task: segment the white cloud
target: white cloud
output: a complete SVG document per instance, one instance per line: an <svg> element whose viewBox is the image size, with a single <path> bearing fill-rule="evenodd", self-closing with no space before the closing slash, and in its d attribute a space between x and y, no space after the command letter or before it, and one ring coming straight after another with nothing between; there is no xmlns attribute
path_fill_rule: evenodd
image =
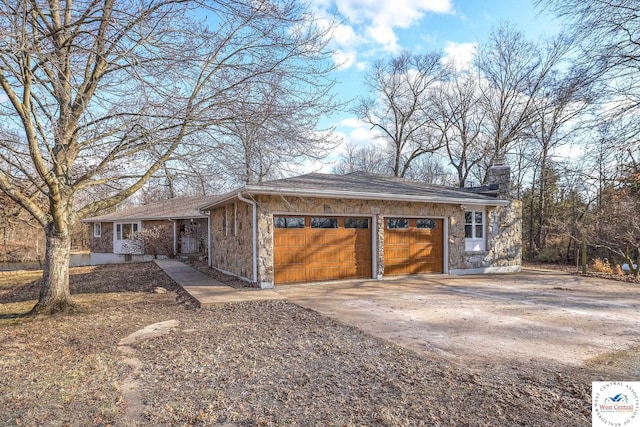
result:
<svg viewBox="0 0 640 427"><path fill-rule="evenodd" d="M347 68L360 64L355 53L365 50L371 51L382 50L389 52L397 52L400 48L395 30L409 28L420 21L428 13L454 13L452 0L397 0L391 1L369 0L318 0L314 5L317 13L328 18L335 12L347 20L336 28L333 39L334 48L341 53L334 58L342 61L341 68ZM350 60L344 61L346 55Z"/></svg>
<svg viewBox="0 0 640 427"><path fill-rule="evenodd" d="M449 41L445 44L444 51L445 55L444 60L451 63L459 70L469 69L472 64L473 58L477 50L477 43L474 42L470 43L457 43Z"/></svg>

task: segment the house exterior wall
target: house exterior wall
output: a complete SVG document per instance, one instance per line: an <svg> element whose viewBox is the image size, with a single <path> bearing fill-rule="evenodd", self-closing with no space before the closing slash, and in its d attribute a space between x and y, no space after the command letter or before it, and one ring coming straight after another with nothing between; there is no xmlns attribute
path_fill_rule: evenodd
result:
<svg viewBox="0 0 640 427"><path fill-rule="evenodd" d="M486 228L487 250L480 252L465 252L464 207L459 204L442 204L388 201L290 197L261 195L256 197L257 204L258 282L261 287L272 287L274 282L273 219L274 214L285 213L303 215L314 214L326 216L335 215L366 216L372 218L375 231L373 246L376 267L371 276L381 279L384 275L384 222L386 217L431 217L444 219L446 233L443 240L447 247L445 253L445 272L456 274L497 271L515 271L519 269L521 261L521 203L517 201L506 207L488 207L485 212L487 220ZM228 216L229 208L219 207L211 211L211 266L250 280L252 276L252 209L249 204L237 202L238 236L224 235L223 228L225 208Z"/></svg>
<svg viewBox="0 0 640 427"><path fill-rule="evenodd" d="M168 220L143 220L141 226L141 231L153 229L159 227L161 228L160 234L157 238L149 239L153 241L148 241L144 238L144 247L142 252L147 255L162 256L167 257L173 254L174 227L172 222Z"/></svg>
<svg viewBox="0 0 640 427"><path fill-rule="evenodd" d="M113 253L113 222L101 222L101 237L94 237L94 223L90 223L90 251L93 253Z"/></svg>
<svg viewBox="0 0 640 427"><path fill-rule="evenodd" d="M513 272L520 271L522 260L522 201L512 200L508 206L487 208L487 250L479 252L464 252L463 264L451 268L451 274L474 274L490 272Z"/></svg>
<svg viewBox="0 0 640 427"><path fill-rule="evenodd" d="M246 203L239 201L213 209L210 213L211 231L211 266L239 277L249 280L253 277L253 266L252 255L253 251L252 222L252 207ZM226 222L227 231L225 234L225 216L227 217Z"/></svg>

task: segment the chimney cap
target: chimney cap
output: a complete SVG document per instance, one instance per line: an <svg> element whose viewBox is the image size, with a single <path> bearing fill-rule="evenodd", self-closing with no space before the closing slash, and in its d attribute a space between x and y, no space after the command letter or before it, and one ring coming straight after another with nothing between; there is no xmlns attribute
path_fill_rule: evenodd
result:
<svg viewBox="0 0 640 427"><path fill-rule="evenodd" d="M503 167L505 166L505 162L503 157L496 157L492 160L492 163L491 167Z"/></svg>

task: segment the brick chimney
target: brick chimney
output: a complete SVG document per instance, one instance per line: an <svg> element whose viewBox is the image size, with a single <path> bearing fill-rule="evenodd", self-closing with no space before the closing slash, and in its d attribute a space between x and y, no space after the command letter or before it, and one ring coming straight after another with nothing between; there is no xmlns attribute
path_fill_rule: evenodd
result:
<svg viewBox="0 0 640 427"><path fill-rule="evenodd" d="M506 165L503 158L496 157L487 171L486 181L490 188L498 190L498 197L504 199L510 199L510 189L511 185L510 178L510 167Z"/></svg>

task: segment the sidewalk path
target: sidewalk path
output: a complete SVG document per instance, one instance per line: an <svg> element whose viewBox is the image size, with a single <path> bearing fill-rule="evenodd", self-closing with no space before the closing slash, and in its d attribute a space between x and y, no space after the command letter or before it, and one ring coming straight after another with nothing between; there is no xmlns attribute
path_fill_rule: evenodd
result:
<svg viewBox="0 0 640 427"><path fill-rule="evenodd" d="M235 302L280 299L287 299L282 295L277 293L271 289L253 289L241 290L225 285L209 276L194 269L183 262L178 260L166 259L157 259L153 261L170 277L197 301L200 307L231 302Z"/></svg>

